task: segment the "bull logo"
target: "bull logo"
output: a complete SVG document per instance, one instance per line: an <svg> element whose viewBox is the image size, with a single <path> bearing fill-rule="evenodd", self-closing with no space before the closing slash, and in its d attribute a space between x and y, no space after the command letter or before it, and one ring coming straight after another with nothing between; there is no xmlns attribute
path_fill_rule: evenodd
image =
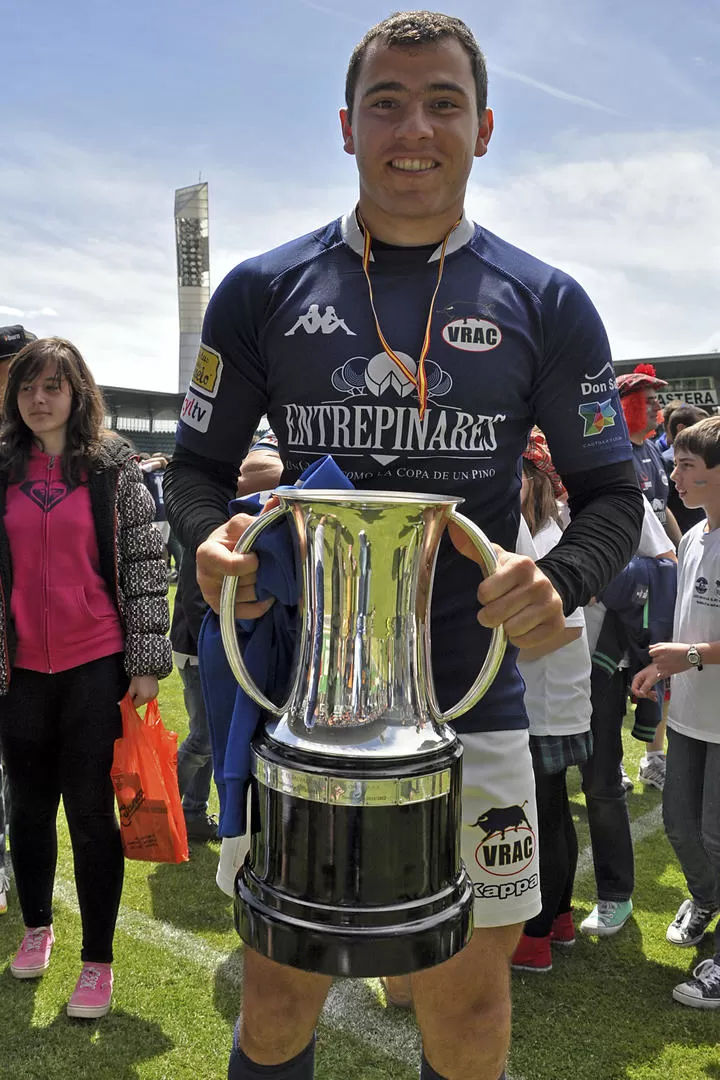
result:
<svg viewBox="0 0 720 1080"><path fill-rule="evenodd" d="M527 800L522 804L499 808L494 807L486 811L478 817L473 826L483 829L485 834L476 849L475 858L479 867L494 876L504 877L517 874L529 867L535 852L535 834L524 810ZM512 839L506 838L508 832L514 832Z"/></svg>
<svg viewBox="0 0 720 1080"><path fill-rule="evenodd" d="M523 809L527 803L527 799L523 804L502 808L493 808L480 815L474 824L474 827L481 827L487 831L483 841L499 832L504 841L507 829L517 830L523 823L530 829L530 823Z"/></svg>

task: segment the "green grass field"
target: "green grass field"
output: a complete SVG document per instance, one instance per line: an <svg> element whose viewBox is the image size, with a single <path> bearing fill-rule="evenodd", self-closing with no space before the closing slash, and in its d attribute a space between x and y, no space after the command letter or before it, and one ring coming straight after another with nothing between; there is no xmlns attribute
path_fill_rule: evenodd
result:
<svg viewBox="0 0 720 1080"><path fill-rule="evenodd" d="M50 969L42 980L19 981L10 976L9 963L23 933L16 897L11 891L9 913L0 920L0 1080L221 1080L225 1077L232 1030L241 1000L242 951L232 926L231 902L214 884L219 845L193 845L189 864L170 866L128 862L116 943L114 1008L109 1016L96 1022L68 1020L64 1009L79 969L80 925L72 878L72 859L66 829L61 821L55 919L57 940ZM514 976L514 1015L511 1075L517 1080L720 1080L720 1014L687 1009L672 1002L671 990L699 960L712 953L711 937L699 949L679 950L665 942L665 929L685 895L684 882L660 827L659 792L639 790L629 797L636 835L637 882L634 920L616 937L603 941L581 938L569 955L557 955L551 975ZM387 1006L377 981L339 981L333 988L318 1034L317 1080L412 1080L417 1077L419 1043L413 1017ZM593 885L583 798L573 775L573 801L582 854L576 891L576 915L581 919L593 905ZM166 725L183 736L186 724L179 677L175 674L161 684L161 706ZM642 747L626 735L626 766L634 777Z"/></svg>

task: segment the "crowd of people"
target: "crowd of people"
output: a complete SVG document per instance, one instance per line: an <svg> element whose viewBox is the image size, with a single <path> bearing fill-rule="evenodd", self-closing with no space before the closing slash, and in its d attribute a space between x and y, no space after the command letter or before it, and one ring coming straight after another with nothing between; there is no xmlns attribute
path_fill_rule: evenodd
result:
<svg viewBox="0 0 720 1080"><path fill-rule="evenodd" d="M20 327L3 355L11 357L0 432L0 734L10 807L10 843L17 896L27 930L10 968L16 978L38 978L49 966L54 943L51 900L57 850L55 823L60 797L68 819L83 930L80 976L67 1005L71 1017L102 1017L112 998L112 942L124 874L109 771L125 692L139 705L154 697L175 656L189 718L189 733L178 753L178 777L189 837L214 840L218 825L208 811L212 773L211 735L198 666L199 629L208 608L217 611L223 578L238 576L238 616L257 620L273 602L256 597L257 557L232 551L252 518L227 511L234 496L298 480L309 463L330 452L356 486L451 495L499 547L496 572L484 580L453 532L437 558L432 629L436 690L443 708L473 679L491 629L503 625L509 644L497 678L484 699L456 723L464 754L465 838L482 807L519 806L537 844L500 892L471 844L462 847L475 894L470 942L444 965L385 980L390 1000L413 1006L422 1037L421 1080L503 1080L510 1032L510 968L548 974L554 947L569 948L575 940L572 897L578 850L567 788L567 769L581 768L595 868L597 902L579 930L602 938L619 932L633 914L634 867L621 734L630 693L636 701L633 733L646 747L637 781L662 790L665 826L690 892L666 933L676 946L698 945L720 911L720 420L680 405L663 418L665 445L657 446L661 381L648 364L615 379L601 319L578 283L468 220L462 206L473 160L485 156L493 131L484 57L466 24L438 13L405 11L371 28L352 53L340 117L343 147L358 163L360 201L345 217L235 268L212 296L203 328L203 358L216 360L214 389L193 382L188 393L204 400L202 418L184 409L172 458L138 457L124 439L104 430L101 394L77 348L58 338L32 340ZM331 977L284 966L246 946L242 1011L230 1053L228 1080L312 1080L316 1029ZM720 927L716 952L672 992L682 1005L720 1008ZM245 841L228 835L218 880L231 880ZM276 433L243 462L261 416L268 415ZM0 820L0 913L6 900L4 825ZM585 389L593 371L606 374L601 402ZM178 586L169 638L168 579L176 573ZM179 547L171 566L170 535Z"/></svg>

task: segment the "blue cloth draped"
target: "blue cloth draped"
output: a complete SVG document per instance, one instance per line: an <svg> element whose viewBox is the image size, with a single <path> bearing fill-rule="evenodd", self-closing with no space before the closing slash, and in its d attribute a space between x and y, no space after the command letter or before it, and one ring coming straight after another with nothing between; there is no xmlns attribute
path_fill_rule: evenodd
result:
<svg viewBox="0 0 720 1080"><path fill-rule="evenodd" d="M262 717L262 710L239 686L229 666L222 643L219 617L209 610L201 627L198 648L201 682L211 735L214 775L220 801L219 832L220 837L240 836L246 832L246 797L250 776L250 744ZM270 526L256 538L253 549L259 560L256 590L258 601L273 597L277 602L258 620L236 620L239 644L249 673L260 690L272 700L277 700L278 690L288 687L294 654L297 592L294 547L288 521L279 521ZM354 489L352 484L329 455L305 469L295 487L320 489ZM242 512L256 516L261 509L257 495L229 503L230 516Z"/></svg>

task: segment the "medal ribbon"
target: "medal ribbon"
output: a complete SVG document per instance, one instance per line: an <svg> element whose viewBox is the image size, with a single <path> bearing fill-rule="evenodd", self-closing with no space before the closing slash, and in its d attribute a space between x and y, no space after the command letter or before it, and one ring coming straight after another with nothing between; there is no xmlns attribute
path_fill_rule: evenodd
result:
<svg viewBox="0 0 720 1080"><path fill-rule="evenodd" d="M371 308L374 316L378 337L386 354L397 366L417 391L419 406L419 418L423 419L427 404L428 392L425 361L429 351L433 309L443 275L446 250L451 235L460 222L459 218L444 237L439 261L438 274L428 313L423 343L418 364L417 375L413 374L388 343L381 329L375 306L372 286L369 269L372 239L370 231L357 213L364 232L364 249L362 263L364 273L367 281Z"/></svg>

